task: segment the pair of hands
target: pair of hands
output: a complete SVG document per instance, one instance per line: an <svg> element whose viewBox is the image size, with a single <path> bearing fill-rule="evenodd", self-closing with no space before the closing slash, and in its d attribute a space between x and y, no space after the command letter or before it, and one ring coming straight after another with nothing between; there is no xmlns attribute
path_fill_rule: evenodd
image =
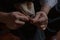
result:
<svg viewBox="0 0 60 40"><path fill-rule="evenodd" d="M5 24L6 24L8 28L12 29L16 29L23 26L25 24L25 20L26 21L32 20L30 22L35 25L40 29L45 30L47 26L48 22L48 20L47 16L45 12L41 11L42 12L37 12L35 18L32 19L27 16L26 16L23 14L19 12L13 12L6 17L7 19L6 21L5 19Z"/></svg>

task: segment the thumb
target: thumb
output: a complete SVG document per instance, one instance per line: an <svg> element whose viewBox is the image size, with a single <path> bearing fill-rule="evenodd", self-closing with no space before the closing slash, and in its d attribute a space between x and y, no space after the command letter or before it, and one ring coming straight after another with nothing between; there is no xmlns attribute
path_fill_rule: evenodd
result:
<svg viewBox="0 0 60 40"><path fill-rule="evenodd" d="M37 19L38 21L41 16L41 14L38 13L38 15L37 13L35 17L36 18L32 19L34 24L35 23L37 22Z"/></svg>

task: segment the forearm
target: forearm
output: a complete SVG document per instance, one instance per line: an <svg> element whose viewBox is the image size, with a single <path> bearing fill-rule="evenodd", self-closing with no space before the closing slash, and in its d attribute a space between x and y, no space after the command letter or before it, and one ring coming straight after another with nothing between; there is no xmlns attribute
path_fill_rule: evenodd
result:
<svg viewBox="0 0 60 40"><path fill-rule="evenodd" d="M10 13L1 12L0 13L0 17L6 16Z"/></svg>
<svg viewBox="0 0 60 40"><path fill-rule="evenodd" d="M57 0L42 0L41 5L41 11L44 11L47 15L48 13L52 7L53 7L57 4Z"/></svg>
<svg viewBox="0 0 60 40"><path fill-rule="evenodd" d="M48 16L49 10L50 12L51 7L47 5L43 5L45 6L42 6L40 11L42 11L46 13Z"/></svg>

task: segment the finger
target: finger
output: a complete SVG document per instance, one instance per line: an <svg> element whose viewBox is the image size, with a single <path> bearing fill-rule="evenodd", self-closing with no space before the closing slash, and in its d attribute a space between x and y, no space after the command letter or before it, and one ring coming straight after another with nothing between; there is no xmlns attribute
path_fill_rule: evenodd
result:
<svg viewBox="0 0 60 40"><path fill-rule="evenodd" d="M43 30L45 30L48 24L48 21L43 22L41 24L41 28L42 26Z"/></svg>
<svg viewBox="0 0 60 40"><path fill-rule="evenodd" d="M12 14L15 18L20 19L21 19L24 20L22 19L28 20L28 16L26 16L23 14L19 12L12 12Z"/></svg>
<svg viewBox="0 0 60 40"><path fill-rule="evenodd" d="M12 15L21 15L19 16L25 15L19 12L12 12Z"/></svg>
<svg viewBox="0 0 60 40"><path fill-rule="evenodd" d="M23 25L26 23L24 22L19 20L15 20L15 23Z"/></svg>
<svg viewBox="0 0 60 40"><path fill-rule="evenodd" d="M16 29L20 27L25 24L25 22L17 20L14 21L16 22L8 22L6 26L10 29Z"/></svg>
<svg viewBox="0 0 60 40"><path fill-rule="evenodd" d="M48 21L44 21L46 22L41 22L40 25L48 25Z"/></svg>
<svg viewBox="0 0 60 40"><path fill-rule="evenodd" d="M39 19L43 17L46 18L48 18L46 14L47 13L41 12L40 11L40 15L41 17Z"/></svg>
<svg viewBox="0 0 60 40"><path fill-rule="evenodd" d="M37 24L41 26L38 27L43 30L45 30L47 26L48 22L46 21L44 22L39 23Z"/></svg>
<svg viewBox="0 0 60 40"><path fill-rule="evenodd" d="M43 22L48 21L48 18L42 17L37 21L39 22Z"/></svg>
<svg viewBox="0 0 60 40"><path fill-rule="evenodd" d="M48 20L44 21L40 23L46 25L48 24Z"/></svg>
<svg viewBox="0 0 60 40"><path fill-rule="evenodd" d="M45 21L39 23L42 25L48 25L48 21L43 22Z"/></svg>
<svg viewBox="0 0 60 40"><path fill-rule="evenodd" d="M43 24L43 25L38 26L39 25L37 25L39 29L41 30L45 30L47 26Z"/></svg>
<svg viewBox="0 0 60 40"><path fill-rule="evenodd" d="M40 16L40 15L37 14L35 18L31 20L33 20L33 23L36 23Z"/></svg>
<svg viewBox="0 0 60 40"><path fill-rule="evenodd" d="M44 31L46 29L47 25L41 25L41 27Z"/></svg>
<svg viewBox="0 0 60 40"><path fill-rule="evenodd" d="M30 19L28 17L24 16L17 15L16 18L24 21L28 21Z"/></svg>
<svg viewBox="0 0 60 40"><path fill-rule="evenodd" d="M18 12L14 15L25 16L30 17L28 15Z"/></svg>

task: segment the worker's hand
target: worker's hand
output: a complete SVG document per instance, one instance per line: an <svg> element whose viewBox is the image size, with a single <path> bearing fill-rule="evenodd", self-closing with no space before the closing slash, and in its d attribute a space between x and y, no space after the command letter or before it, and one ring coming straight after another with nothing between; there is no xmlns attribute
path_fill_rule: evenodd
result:
<svg viewBox="0 0 60 40"><path fill-rule="evenodd" d="M45 30L47 26L48 22L48 18L45 12L41 11L39 12L37 12L35 17L36 18L32 19L32 23L34 24L39 28L43 30Z"/></svg>
<svg viewBox="0 0 60 40"><path fill-rule="evenodd" d="M24 22L29 20L28 17L23 14L19 12L11 12L10 14L5 17L4 18L4 22L9 29L16 29L23 26L23 25L26 23Z"/></svg>

